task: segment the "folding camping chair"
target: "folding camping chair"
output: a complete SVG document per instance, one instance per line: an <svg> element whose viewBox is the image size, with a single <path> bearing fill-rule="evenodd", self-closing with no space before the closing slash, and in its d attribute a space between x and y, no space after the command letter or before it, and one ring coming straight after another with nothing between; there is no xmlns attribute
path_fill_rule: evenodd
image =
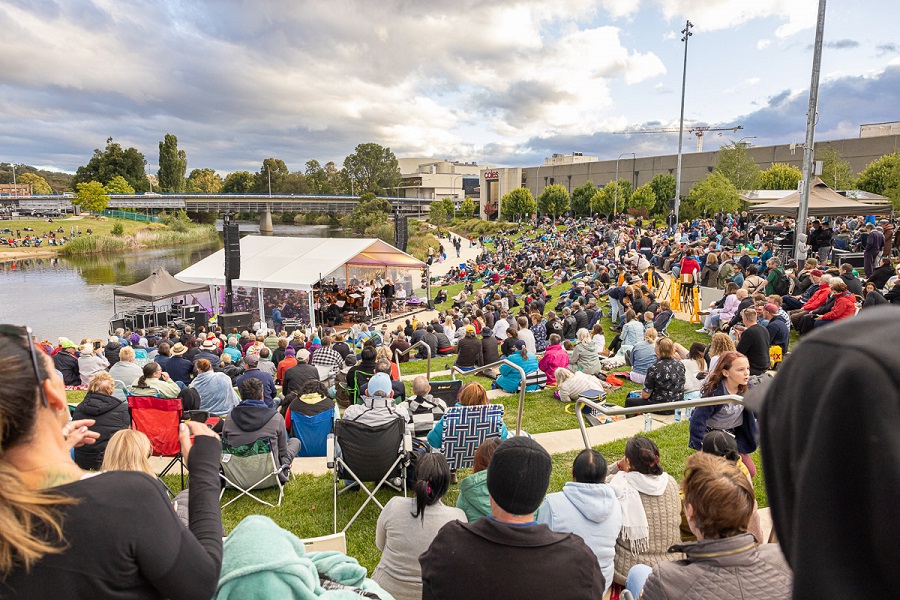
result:
<svg viewBox="0 0 900 600"><path fill-rule="evenodd" d="M132 428L145 434L149 438L153 455L172 459L159 475L160 480L177 464L181 467L181 485L184 489L184 465L179 438L179 426L182 420L183 412L180 399L170 399L146 396L128 396L128 405L131 418Z"/></svg>
<svg viewBox="0 0 900 600"><path fill-rule="evenodd" d="M450 406L444 416L442 452L446 458L451 471L454 472L461 468L473 466L476 449L487 439L501 437L504 408L502 404L490 405L466 406Z"/></svg>
<svg viewBox="0 0 900 600"><path fill-rule="evenodd" d="M250 444L233 447L226 439L222 440L221 470L220 475L224 482L220 495L220 502L227 486L240 492L222 506L225 507L245 495L261 503L271 507L281 505L284 493L283 484L279 476L286 467L278 464L272 442L268 438L262 437ZM278 499L275 505L253 494L252 491L263 489L277 487L279 491Z"/></svg>
<svg viewBox="0 0 900 600"><path fill-rule="evenodd" d="M142 367L150 361L148 352L146 349L138 348L134 348L135 358L135 364L136 364Z"/></svg>
<svg viewBox="0 0 900 600"><path fill-rule="evenodd" d="M548 379L546 373L540 370L530 372L526 373L524 385L525 384L526 388L535 385L539 386L539 390L533 390L529 393L542 391L546 387ZM520 389L522 384L520 383Z"/></svg>
<svg viewBox="0 0 900 600"><path fill-rule="evenodd" d="M462 388L463 380L443 380L441 381L429 381L432 396L443 400L449 407L456 403L458 394Z"/></svg>
<svg viewBox="0 0 900 600"><path fill-rule="evenodd" d="M294 411L290 411L291 435L300 440L301 444L297 457L327 456L327 436L332 433L333 425L336 415L336 407L312 416L306 416Z"/></svg>
<svg viewBox="0 0 900 600"><path fill-rule="evenodd" d="M406 471L409 453L412 449L411 435L407 433L404 419L399 417L376 427L353 421L338 418L334 423L334 433L327 438L327 465L333 472L334 530L337 534L337 496L356 486L348 486L338 491L339 479L351 479L368 495L363 503L341 531L345 532L372 500L383 510L384 506L374 495L385 485L400 490L388 482L389 478L399 476L402 482L402 492L406 497ZM369 489L364 482L377 482L373 489Z"/></svg>
<svg viewBox="0 0 900 600"><path fill-rule="evenodd" d="M349 381L339 384L347 393L349 396L352 404L356 404L360 403L360 389L375 375L372 373L367 373L360 370L354 371L354 381Z"/></svg>

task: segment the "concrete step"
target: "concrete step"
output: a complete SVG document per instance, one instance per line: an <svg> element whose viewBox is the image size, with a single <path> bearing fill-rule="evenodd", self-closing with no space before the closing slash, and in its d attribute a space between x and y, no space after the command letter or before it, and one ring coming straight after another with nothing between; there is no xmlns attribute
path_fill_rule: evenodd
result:
<svg viewBox="0 0 900 600"><path fill-rule="evenodd" d="M643 432L644 418L639 416L585 429L592 446L603 444L622 439L626 439ZM585 449L580 429L558 431L534 434L533 438L537 441L551 454L555 454ZM674 422L674 417L670 416L653 415L652 430L669 425Z"/></svg>

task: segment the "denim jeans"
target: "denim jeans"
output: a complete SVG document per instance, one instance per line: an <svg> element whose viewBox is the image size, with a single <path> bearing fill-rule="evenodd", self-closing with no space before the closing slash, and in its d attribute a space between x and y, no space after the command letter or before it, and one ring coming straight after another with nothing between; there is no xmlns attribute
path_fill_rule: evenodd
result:
<svg viewBox="0 0 900 600"><path fill-rule="evenodd" d="M612 319L613 324L617 324L620 316L624 315L624 307L622 303L618 300L610 297L611 321Z"/></svg>

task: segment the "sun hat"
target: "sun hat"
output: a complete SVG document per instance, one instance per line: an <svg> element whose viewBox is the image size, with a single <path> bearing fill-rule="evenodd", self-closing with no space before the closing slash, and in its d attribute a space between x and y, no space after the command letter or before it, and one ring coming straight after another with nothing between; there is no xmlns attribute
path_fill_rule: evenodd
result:
<svg viewBox="0 0 900 600"><path fill-rule="evenodd" d="M182 355L187 352L187 347L182 344L181 342L177 342L170 350L170 355L174 356L178 356Z"/></svg>

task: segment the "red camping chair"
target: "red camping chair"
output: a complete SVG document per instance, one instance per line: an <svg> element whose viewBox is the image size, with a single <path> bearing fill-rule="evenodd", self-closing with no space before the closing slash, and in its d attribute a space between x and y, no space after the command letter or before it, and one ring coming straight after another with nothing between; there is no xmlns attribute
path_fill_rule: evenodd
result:
<svg viewBox="0 0 900 600"><path fill-rule="evenodd" d="M184 466L179 439L179 426L182 420L183 413L181 400L177 398L171 399L143 396L129 396L128 401L131 416L132 428L145 434L149 438L152 449L152 456L158 456L172 459L159 476L161 480L176 464L180 465L182 490L184 486Z"/></svg>

